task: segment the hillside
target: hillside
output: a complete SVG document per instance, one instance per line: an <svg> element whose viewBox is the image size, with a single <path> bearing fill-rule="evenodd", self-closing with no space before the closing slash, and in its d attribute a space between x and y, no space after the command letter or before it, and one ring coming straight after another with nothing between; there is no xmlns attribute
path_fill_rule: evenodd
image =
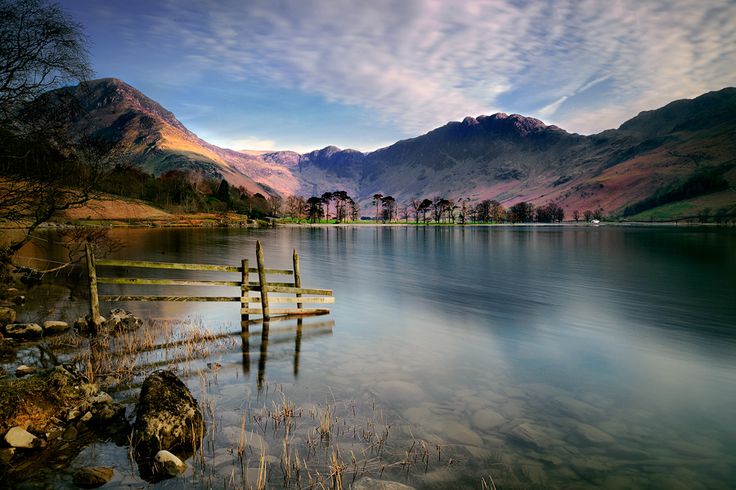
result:
<svg viewBox="0 0 736 490"><path fill-rule="evenodd" d="M497 199L508 206L523 200L539 204L555 201L568 211L603 208L606 213L622 213L626 207L676 186L706 168L734 188L736 181L736 88L707 93L695 99L675 101L660 109L645 111L615 129L589 136L573 134L528 116L500 114L465 118L462 122L451 122L426 134L368 153L329 147L304 154L287 151L273 152L231 151L211 145L190 132L168 110L118 79L104 79L65 89L80 99L87 113L75 120L72 133L87 130L111 140L147 171L158 174L174 169L192 170L211 177L222 177L253 192L277 195L315 195L342 188L366 205L374 193L389 194L404 202L413 197Z"/></svg>

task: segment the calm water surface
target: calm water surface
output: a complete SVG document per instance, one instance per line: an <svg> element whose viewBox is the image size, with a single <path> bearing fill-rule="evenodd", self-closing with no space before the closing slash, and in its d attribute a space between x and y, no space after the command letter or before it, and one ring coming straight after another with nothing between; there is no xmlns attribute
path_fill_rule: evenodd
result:
<svg viewBox="0 0 736 490"><path fill-rule="evenodd" d="M195 375L187 380L195 395L209 397L217 407L219 428L213 436L215 461L229 461L223 448L239 429L243 414L269 402L280 389L300 407L343 400L356 418L371 417L391 425L388 449L401 456L413 439L425 441L432 449L432 465L415 465L407 473L401 465L384 467L384 475L420 487L479 487L489 473L499 487L733 488L736 477L736 235L734 230L607 227L439 227L417 228L327 228L287 228L262 231L190 229L114 230L126 246L115 256L130 259L238 264L242 257L254 260L255 240L260 239L266 251L266 266L290 268L292 247L300 251L303 285L334 289L337 300L330 316L306 319L296 335L293 322L274 323L267 346L256 335L213 352L207 360L223 365L214 382L205 387ZM196 318L215 330L239 331L238 304L139 304L122 305L140 315L158 318ZM72 465L109 464L122 468L117 484L136 484L136 475L126 475L126 449L100 443L84 451ZM278 437L267 447L270 456L281 457ZM84 299L74 297L69 311L84 307ZM59 475L55 484L63 487L69 476ZM151 293L173 292L152 286ZM230 293L226 288L201 294ZM230 466L222 463L221 473L229 474ZM160 485L181 486L175 479ZM190 483L208 485L192 476ZM437 444L446 452L437 458Z"/></svg>

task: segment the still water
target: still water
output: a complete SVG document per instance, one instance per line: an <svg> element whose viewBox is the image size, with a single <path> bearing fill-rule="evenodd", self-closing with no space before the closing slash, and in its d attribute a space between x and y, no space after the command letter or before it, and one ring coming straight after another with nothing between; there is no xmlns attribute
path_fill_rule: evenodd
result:
<svg viewBox="0 0 736 490"><path fill-rule="evenodd" d="M355 455L368 462L367 473L427 488L481 488L483 481L507 488L732 488L736 481L736 239L734 230L614 227L368 227L286 228L265 230L193 229L115 230L113 235L125 243L117 258L238 265L242 258L255 259L255 240L264 243L267 267L290 268L293 247L300 253L303 286L334 289L337 301L330 315L307 319L299 329L285 321L264 346L258 335L214 349L204 361L222 365L212 382L193 375L186 380L196 397L207 397L217 410L211 448L214 467L207 480L192 473L159 485L176 487L186 484L225 486L232 470L232 451L223 450L241 428L241 419L285 396L303 409L304 426L310 425L309 408L343 402L345 419L390 428L382 461L372 452ZM239 305L197 303L135 304L121 305L148 318L192 318L217 331L239 331ZM72 466L107 463L119 469L114 483L131 486L141 481L129 467L125 449L99 443L81 453ZM278 437L256 426L248 428L260 438L275 469L284 451ZM431 462L399 464L415 440L431 450ZM296 432L294 445L309 449L309 436ZM68 312L83 308L85 299L73 295ZM361 449L343 436L343 454ZM150 293L172 293L171 289L151 286ZM54 484L63 486L70 478L61 473ZM279 489L283 480L275 475L269 486ZM221 289L197 294L229 294L233 290ZM124 291L113 286L100 286L102 292ZM257 467L257 457L244 465Z"/></svg>

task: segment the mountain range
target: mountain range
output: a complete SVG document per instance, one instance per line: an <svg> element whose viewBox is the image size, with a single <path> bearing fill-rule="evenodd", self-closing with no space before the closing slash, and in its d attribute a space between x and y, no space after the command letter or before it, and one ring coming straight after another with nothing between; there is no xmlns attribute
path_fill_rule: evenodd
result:
<svg viewBox="0 0 736 490"><path fill-rule="evenodd" d="M108 77L61 89L78 100L85 112L74 120L70 129L73 135L85 132L108 140L146 171L159 175L171 170L194 171L213 178L222 178L253 193L272 195L320 195L325 191L344 190L365 205L375 193L394 196L401 203L413 198L496 199L508 206L523 200L540 205L553 200L567 211L602 208L608 214L620 214L626 207L671 189L699 172L709 171L727 182L727 189L718 190L716 202L731 207L736 201L736 88L727 88L688 100L677 100L659 109L643 112L614 129L588 136L572 133L530 117L500 113L487 116L470 117L444 125L425 134L367 153L331 146L305 154L289 151L265 152L223 149L208 143L187 129L172 113L123 81Z"/></svg>

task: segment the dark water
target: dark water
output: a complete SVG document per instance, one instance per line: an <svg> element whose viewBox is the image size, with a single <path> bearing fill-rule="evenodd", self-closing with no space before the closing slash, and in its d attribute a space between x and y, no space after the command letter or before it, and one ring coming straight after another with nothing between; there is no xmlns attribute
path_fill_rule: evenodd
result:
<svg viewBox="0 0 736 490"><path fill-rule="evenodd" d="M278 228L265 231L187 229L114 231L127 246L116 254L120 258L237 264L244 257L254 260L256 239L264 244L267 266L290 268L292 247L300 252L303 286L333 288L337 299L330 316L304 320L304 331L286 330L284 335L272 334L266 349L255 335L251 344L223 346L206 360L223 364L216 381L203 388L195 375L188 382L196 395L209 397L218 408L219 428L212 437L216 487L231 473L226 448L244 413L269 403L279 389L300 407L345 401L357 420L363 414L391 425L389 460L400 457L413 439L424 441L433 448L432 465L386 466L383 475L418 486L480 488L489 473L499 487L732 488L736 479L736 234L733 230L607 227ZM125 304L139 315L169 318L193 317L215 330L240 331L237 304ZM73 465L109 463L119 468L118 485L139 483L125 458L125 449L103 444L85 450ZM280 459L282 450L276 437L267 444L267 455ZM189 484L208 486L208 482L188 472ZM73 307L83 308L84 298L72 299ZM226 288L201 294L230 293ZM155 293L172 292L164 288L150 288ZM437 459L436 445L446 452Z"/></svg>

